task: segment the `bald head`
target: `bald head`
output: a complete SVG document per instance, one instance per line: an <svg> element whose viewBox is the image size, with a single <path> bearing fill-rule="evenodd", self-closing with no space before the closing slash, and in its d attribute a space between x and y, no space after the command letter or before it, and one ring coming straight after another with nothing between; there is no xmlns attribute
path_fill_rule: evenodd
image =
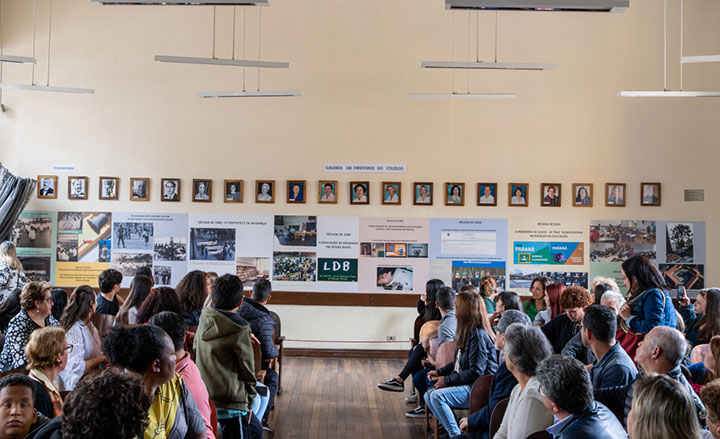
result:
<svg viewBox="0 0 720 439"><path fill-rule="evenodd" d="M658 347L660 351L660 357L670 364L672 368L677 367L681 362L687 351L687 343L683 335L676 329L665 326L659 326L652 329L646 336L643 343L646 344L648 349L651 351Z"/></svg>

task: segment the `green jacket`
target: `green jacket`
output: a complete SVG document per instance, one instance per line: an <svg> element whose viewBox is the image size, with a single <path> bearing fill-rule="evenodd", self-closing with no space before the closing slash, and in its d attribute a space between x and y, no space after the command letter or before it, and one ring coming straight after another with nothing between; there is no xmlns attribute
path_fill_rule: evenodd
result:
<svg viewBox="0 0 720 439"><path fill-rule="evenodd" d="M204 309L200 317L199 323L194 341L194 346L196 353L196 362L211 399L217 407L226 409L248 411L252 410L252 403L256 393L256 380L254 370L254 355L250 338L251 330L249 324L240 325L213 307L209 306ZM238 316L237 319L244 320Z"/></svg>

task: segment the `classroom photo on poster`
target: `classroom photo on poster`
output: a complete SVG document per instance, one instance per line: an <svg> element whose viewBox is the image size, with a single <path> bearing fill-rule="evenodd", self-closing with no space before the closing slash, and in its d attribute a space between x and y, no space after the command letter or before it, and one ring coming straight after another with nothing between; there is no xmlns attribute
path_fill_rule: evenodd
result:
<svg viewBox="0 0 720 439"><path fill-rule="evenodd" d="M548 271L532 267L515 267L510 270L509 288L522 290L523 295L530 288L534 279L544 277L549 278L552 283L562 283L567 286L573 285L588 288L588 272L582 272Z"/></svg>
<svg viewBox="0 0 720 439"><path fill-rule="evenodd" d="M590 257L592 262L621 262L635 255L642 255L654 262L656 258L656 221L631 220L613 221L592 221L590 225L589 239L590 243Z"/></svg>
<svg viewBox="0 0 720 439"><path fill-rule="evenodd" d="M505 262L499 261L479 261L463 260L461 261L452 261L451 267L452 275L452 287L455 291L459 291L464 285L471 285L478 288L482 279L489 276L494 278L498 286L502 289L505 284L506 278L506 266Z"/></svg>

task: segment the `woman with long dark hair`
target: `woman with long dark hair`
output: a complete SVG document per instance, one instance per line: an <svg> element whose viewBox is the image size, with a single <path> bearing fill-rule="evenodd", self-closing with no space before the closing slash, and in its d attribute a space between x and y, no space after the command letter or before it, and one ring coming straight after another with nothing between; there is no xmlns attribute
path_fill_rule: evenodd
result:
<svg viewBox="0 0 720 439"><path fill-rule="evenodd" d="M198 326L200 315L202 311L205 300L210 294L212 286L212 282L207 273L199 270L195 270L186 274L178 284L175 290L181 307L181 314L188 326Z"/></svg>
<svg viewBox="0 0 720 439"><path fill-rule="evenodd" d="M537 277L532 282L530 288L530 292L532 296L532 300L527 301L523 306L523 311L527 314L531 321L533 321L538 313L546 308L545 300L547 288L551 283L549 279L545 277Z"/></svg>
<svg viewBox="0 0 720 439"><path fill-rule="evenodd" d="M169 287L157 287L152 289L150 293L143 302L138 312L137 319L137 324L146 324L155 315L163 311L169 311L177 313L180 313L180 304L174 289Z"/></svg>
<svg viewBox="0 0 720 439"><path fill-rule="evenodd" d="M135 275L130 285L130 291L124 303L120 308L115 318L115 324L137 324L137 316L140 307L149 294L153 284L150 277L142 275Z"/></svg>
<svg viewBox="0 0 720 439"><path fill-rule="evenodd" d="M625 285L628 289L627 303L620 308L620 315L629 329L637 333L646 334L653 328L657 326L668 326L675 329L677 322L677 315L671 299L665 289L666 285L660 272L646 257L639 255L630 258L622 263L622 272Z"/></svg>
<svg viewBox="0 0 720 439"><path fill-rule="evenodd" d="M713 336L720 335L720 289L714 288L699 290L694 306L690 304L690 300L685 293L683 297L679 302L680 306L679 311L684 321L686 331L685 336L692 347L702 344L708 343Z"/></svg>

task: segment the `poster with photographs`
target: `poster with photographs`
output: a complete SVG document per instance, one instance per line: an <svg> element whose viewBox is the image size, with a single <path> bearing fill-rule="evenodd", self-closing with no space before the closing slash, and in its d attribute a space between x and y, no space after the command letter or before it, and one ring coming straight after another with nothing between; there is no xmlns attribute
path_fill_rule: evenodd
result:
<svg viewBox="0 0 720 439"><path fill-rule="evenodd" d="M706 287L705 279L706 257L706 222L657 221L657 252L656 256L658 267L663 274L669 289L676 289L679 283L683 283L691 298L695 297L698 290Z"/></svg>
<svg viewBox="0 0 720 439"><path fill-rule="evenodd" d="M425 283L429 278L429 265L427 257L414 257L424 254L425 245L429 248L430 236L430 220L426 218L359 218L359 229L358 236L360 244L360 257L358 263L358 291L368 291L402 293L421 293L425 288ZM413 252L413 257L409 257L408 249L417 249L421 252Z"/></svg>
<svg viewBox="0 0 720 439"><path fill-rule="evenodd" d="M510 272L509 287L512 290L529 291L532 284L533 280L539 277L546 277L550 279L552 283L562 283L567 286L580 286L584 288L588 288L588 280L589 276L587 271L580 272L570 271L542 271L532 267L520 267L514 266Z"/></svg>
<svg viewBox="0 0 720 439"><path fill-rule="evenodd" d="M157 266L163 266L168 270L160 270L164 275L159 278L155 275L155 285L175 287L187 271L188 235L188 214L147 213L115 213L113 220L112 249L111 255L112 267L121 271L115 264L121 264L124 269L129 271L132 266L149 266L155 274ZM122 287L129 286L135 274L134 270L131 274L123 274Z"/></svg>
<svg viewBox="0 0 720 439"><path fill-rule="evenodd" d="M439 278L447 285L460 286L467 284L478 286L480 279L486 276L491 276L495 278L500 290L505 289L507 250L507 219L447 218L432 218L430 222L430 278Z"/></svg>
<svg viewBox="0 0 720 439"><path fill-rule="evenodd" d="M274 216L273 243L273 266L272 281L277 283L278 287L286 289L313 290L317 279L317 216L281 216Z"/></svg>
<svg viewBox="0 0 720 439"><path fill-rule="evenodd" d="M54 269L56 258L56 236L57 212L23 211L11 232L10 241L14 243L17 255L23 265L23 269L28 279L54 283Z"/></svg>
<svg viewBox="0 0 720 439"><path fill-rule="evenodd" d="M101 271L110 267L108 249L112 231L112 212L58 212L58 228L56 244L56 249L55 284L68 286L85 284L97 285L97 277Z"/></svg>

